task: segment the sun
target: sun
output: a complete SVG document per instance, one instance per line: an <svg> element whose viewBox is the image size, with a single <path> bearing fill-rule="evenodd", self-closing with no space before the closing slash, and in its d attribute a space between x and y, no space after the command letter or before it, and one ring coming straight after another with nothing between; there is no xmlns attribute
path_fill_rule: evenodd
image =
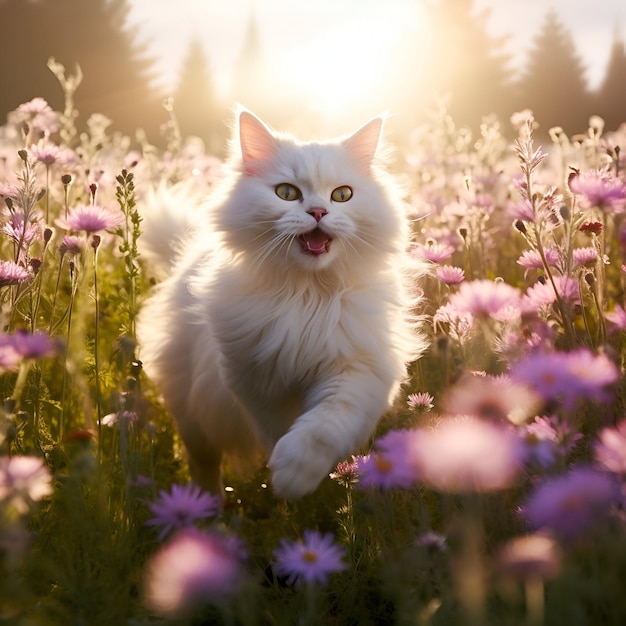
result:
<svg viewBox="0 0 626 626"><path fill-rule="evenodd" d="M277 89L296 93L304 100L310 112L330 116L341 114L351 110L379 105L384 108L384 90L391 87L390 79L404 62L402 58L402 43L408 37L417 36L415 32L423 22L419 18L420 4L415 2L404 2L382 3L377 6L364 2L356 15L352 15L349 22L331 23L321 31L305 37L282 58L275 60L274 66L278 71Z"/></svg>

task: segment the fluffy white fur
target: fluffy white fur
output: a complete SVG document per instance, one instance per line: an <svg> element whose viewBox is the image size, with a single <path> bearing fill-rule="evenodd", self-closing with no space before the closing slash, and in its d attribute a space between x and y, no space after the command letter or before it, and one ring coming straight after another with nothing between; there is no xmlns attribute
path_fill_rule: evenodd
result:
<svg viewBox="0 0 626 626"><path fill-rule="evenodd" d="M273 490L282 497L298 497L315 489L336 463L364 444L397 393L406 373L406 363L420 355L424 343L416 332L412 297L406 270L408 230L397 182L379 167L376 156L383 122L377 118L349 137L327 142L301 143L289 136L274 133L252 114L243 110L239 115L229 176L220 190L214 192L202 208L206 223L180 198L161 190L150 204L157 207L143 216L152 255L173 256L167 278L157 286L140 315L139 336L144 369L161 391L168 409L174 415L187 450L193 480L212 491L220 489L220 468L223 452L249 456L259 442L269 455ZM302 195L294 200L282 200L275 189L284 182L294 186ZM354 195L342 203L330 198L334 190L348 185ZM311 251L306 241L317 227ZM185 224L197 224L187 233Z"/></svg>

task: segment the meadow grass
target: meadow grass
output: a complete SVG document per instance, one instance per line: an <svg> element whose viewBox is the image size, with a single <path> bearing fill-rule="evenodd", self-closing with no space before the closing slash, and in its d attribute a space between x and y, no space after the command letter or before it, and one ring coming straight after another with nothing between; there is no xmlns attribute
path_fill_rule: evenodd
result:
<svg viewBox="0 0 626 626"><path fill-rule="evenodd" d="M427 354L410 368L410 377L394 409L385 416L370 447L345 460L314 493L294 502L274 498L265 466L244 478L227 470L224 508L212 511L210 500L192 490L176 430L136 358L135 317L152 284L139 252L142 197L152 185L194 178L198 190L209 192L220 163L170 127L166 150L110 132L108 120L95 114L82 134L74 128L73 85L66 85L66 111L56 115L41 98L19 107L1 129L0 193L4 200L0 238L0 296L2 300L0 456L0 622L19 625L268 624L529 625L620 625L626 623L626 539L623 502L626 444L623 422L626 243L626 179L620 145L626 144L626 130L605 134L597 117L575 138L553 128L551 145L541 146L533 139L533 118L527 111L511 118L519 139L509 143L497 121L487 117L476 138L441 111L398 152L397 171L412 192L407 199L416 242L409 252L427 258L432 271L422 278L424 329L431 341Z"/></svg>

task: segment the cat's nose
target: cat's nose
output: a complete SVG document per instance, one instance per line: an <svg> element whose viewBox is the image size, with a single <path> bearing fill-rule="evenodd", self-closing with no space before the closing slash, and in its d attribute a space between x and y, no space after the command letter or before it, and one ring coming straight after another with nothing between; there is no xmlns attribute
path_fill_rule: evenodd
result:
<svg viewBox="0 0 626 626"><path fill-rule="evenodd" d="M316 222L319 222L322 218L324 216L327 214L327 210L323 208L319 208L315 207L308 210L307 213L315 218Z"/></svg>

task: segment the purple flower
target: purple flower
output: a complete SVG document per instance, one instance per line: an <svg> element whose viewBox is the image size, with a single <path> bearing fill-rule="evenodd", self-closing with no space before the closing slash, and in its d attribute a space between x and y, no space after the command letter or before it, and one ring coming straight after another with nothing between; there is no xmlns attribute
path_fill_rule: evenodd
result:
<svg viewBox="0 0 626 626"><path fill-rule="evenodd" d="M6 501L13 505L20 514L26 513L31 504L51 494L53 490L51 482L52 478L49 470L40 458L31 456L0 457L0 501Z"/></svg>
<svg viewBox="0 0 626 626"><path fill-rule="evenodd" d="M617 366L604 354L594 355L589 349L581 348L571 352L533 352L513 366L511 373L512 379L527 384L546 400L560 400L566 408L571 409L579 399L603 402L610 400L610 396L607 392L607 387L615 383L619 376Z"/></svg>
<svg viewBox="0 0 626 626"><path fill-rule="evenodd" d="M445 418L434 430L422 431L410 439L412 460L416 467L420 478L426 485L438 491L460 493L493 491L505 488L513 484L521 467L523 450L519 439L511 430L499 424L467 416L456 418Z"/></svg>
<svg viewBox="0 0 626 626"><path fill-rule="evenodd" d="M18 284L27 280L30 278L30 272L21 265L12 261L0 261L0 287Z"/></svg>
<svg viewBox="0 0 626 626"><path fill-rule="evenodd" d="M455 285L461 283L465 278L464 270L458 267L446 265L436 267L436 274L439 280L445 284L450 285Z"/></svg>
<svg viewBox="0 0 626 626"><path fill-rule="evenodd" d="M383 489L398 488L408 489L413 485L417 477L416 468L412 461L410 452L411 438L414 434L404 431L391 431L375 443L376 451L367 456L360 459L358 464L359 488L376 487Z"/></svg>
<svg viewBox="0 0 626 626"><path fill-rule="evenodd" d="M160 490L158 499L154 502L149 504L151 511L156 516L147 521L146 525L161 527L158 536L159 540L163 540L172 530L192 527L197 520L217 515L221 506L221 501L219 497L203 491L196 485L190 483L184 486L172 485L170 492Z"/></svg>
<svg viewBox="0 0 626 626"><path fill-rule="evenodd" d="M278 548L273 552L276 559L275 570L278 576L286 577L288 584L314 583L325 584L330 574L345 569L346 565L343 561L346 551L344 547L334 543L332 535L313 530L304 530L302 541L291 541L282 539Z"/></svg>
<svg viewBox="0 0 626 626"><path fill-rule="evenodd" d="M577 194L583 196L585 206L589 208L596 207L609 212L620 212L624 209L624 205L626 200L626 184L607 170L590 170L582 173L577 171L569 177L569 186L572 191Z"/></svg>
<svg viewBox="0 0 626 626"><path fill-rule="evenodd" d="M119 210L113 211L96 204L81 204L70 209L67 218L59 221L60 226L68 230L77 231L84 231L88 233L95 233L105 229L112 228L124 222L125 218L123 213Z"/></svg>
<svg viewBox="0 0 626 626"><path fill-rule="evenodd" d="M36 359L55 355L57 350L57 346L47 334L39 332L31 334L25 330L17 330L14 335L8 335L0 336L0 349L6 348L14 350L19 357L26 359L31 358Z"/></svg>
<svg viewBox="0 0 626 626"><path fill-rule="evenodd" d="M187 528L178 532L170 541L154 554L146 566L144 590L146 605L155 612L167 617L181 617L204 605L219 603L236 592L240 581L244 554L240 543L236 540L217 533L203 533L193 528Z"/></svg>
<svg viewBox="0 0 626 626"><path fill-rule="evenodd" d="M622 420L615 428L605 428L600 433L598 442L595 445L595 457L599 465L605 469L612 472L626 475L626 420Z"/></svg>
<svg viewBox="0 0 626 626"><path fill-rule="evenodd" d="M612 505L618 502L620 495L618 484L611 475L599 472L588 467L580 466L564 475L547 479L532 490L523 508L523 514L533 529L548 529L567 538L573 538L583 533L603 518L607 516Z"/></svg>
<svg viewBox="0 0 626 626"><path fill-rule="evenodd" d="M505 283L487 280L474 280L474 281L462 283L457 293L451 295L449 303L459 311L469 313L475 316L493 316L505 307L518 307L522 293L516 288Z"/></svg>

